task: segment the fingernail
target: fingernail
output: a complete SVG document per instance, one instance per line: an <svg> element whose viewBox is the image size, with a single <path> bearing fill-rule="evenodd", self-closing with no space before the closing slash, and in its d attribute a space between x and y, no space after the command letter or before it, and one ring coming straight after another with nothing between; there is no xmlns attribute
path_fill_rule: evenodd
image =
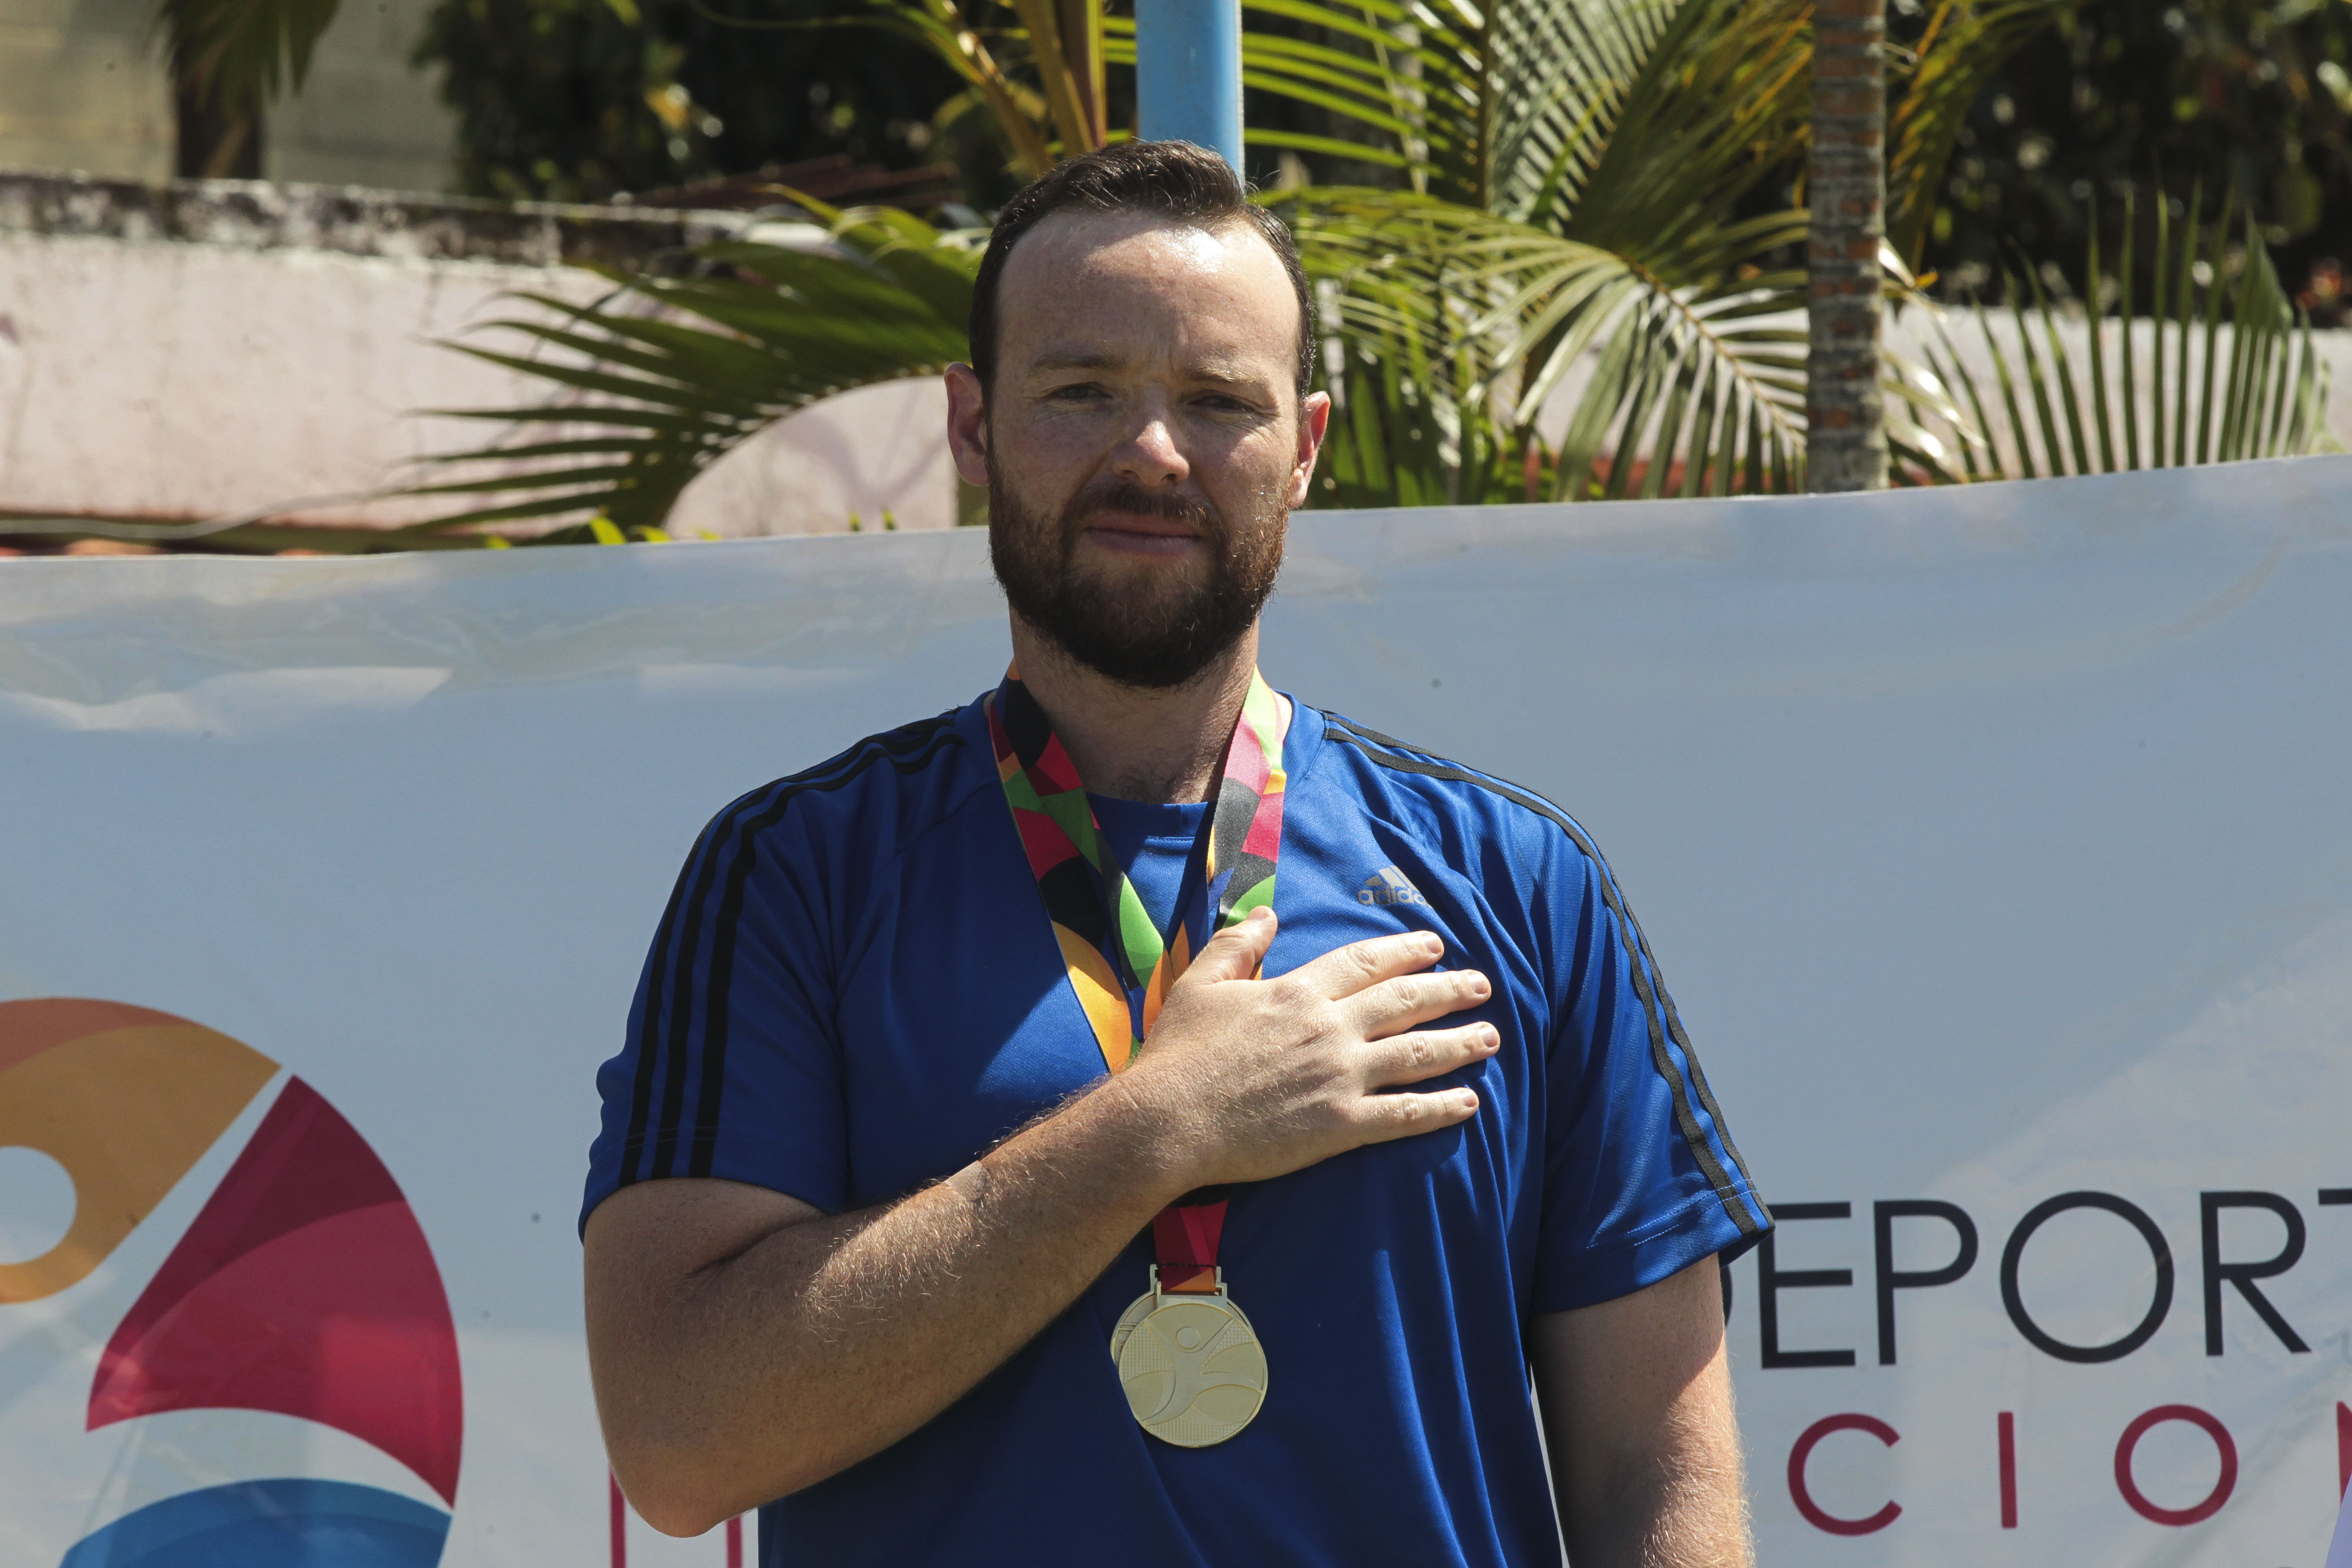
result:
<svg viewBox="0 0 2352 1568"><path fill-rule="evenodd" d="M1498 1049L1500 1043L1499 1030L1489 1025L1485 1026L1483 1037L1484 1043L1487 1049L1492 1050Z"/></svg>
<svg viewBox="0 0 2352 1568"><path fill-rule="evenodd" d="M1490 984L1484 975L1476 976L1471 983L1470 989L1475 995L1482 998L1487 996L1491 991Z"/></svg>
<svg viewBox="0 0 2352 1568"><path fill-rule="evenodd" d="M1442 954L1445 947L1442 939L1433 933L1424 935L1421 944L1424 951L1433 955Z"/></svg>
<svg viewBox="0 0 2352 1568"><path fill-rule="evenodd" d="M1468 1110L1475 1110L1477 1107L1478 1101L1475 1093L1465 1089L1458 1092L1458 1100L1462 1108Z"/></svg>

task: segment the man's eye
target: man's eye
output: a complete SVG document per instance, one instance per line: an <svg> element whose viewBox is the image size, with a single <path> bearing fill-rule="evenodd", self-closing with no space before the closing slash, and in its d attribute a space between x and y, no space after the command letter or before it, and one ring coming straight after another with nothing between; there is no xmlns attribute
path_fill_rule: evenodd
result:
<svg viewBox="0 0 2352 1568"><path fill-rule="evenodd" d="M1103 395L1102 389L1094 384L1075 384L1056 388L1047 394L1048 397L1055 401L1076 402L1092 401Z"/></svg>

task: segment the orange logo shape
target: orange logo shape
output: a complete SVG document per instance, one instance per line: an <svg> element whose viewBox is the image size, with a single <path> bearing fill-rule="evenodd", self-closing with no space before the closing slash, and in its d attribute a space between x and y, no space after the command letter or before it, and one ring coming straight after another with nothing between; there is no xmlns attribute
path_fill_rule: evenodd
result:
<svg viewBox="0 0 2352 1568"><path fill-rule="evenodd" d="M89 1429L171 1410L247 1409L287 1415L341 1429L387 1452L454 1502L462 1446L461 1367L446 1295L426 1238L396 1182L360 1133L301 1078L289 1078L202 1208L115 1331L100 1359L87 1412ZM27 1146L58 1160L74 1184L75 1213L65 1237L40 1258L0 1267L0 1306L52 1296L88 1277L163 1199L278 1075L278 1064L232 1038L165 1013L86 998L0 1002L0 1146Z"/></svg>
<svg viewBox="0 0 2352 1568"><path fill-rule="evenodd" d="M82 1280L117 1248L272 1078L277 1064L232 1038L167 1014L112 1002L59 998L0 1003L0 1146L27 1146L58 1160L73 1182L77 1205L70 1228L55 1247L37 1258L0 1266L0 1304L39 1300Z"/></svg>

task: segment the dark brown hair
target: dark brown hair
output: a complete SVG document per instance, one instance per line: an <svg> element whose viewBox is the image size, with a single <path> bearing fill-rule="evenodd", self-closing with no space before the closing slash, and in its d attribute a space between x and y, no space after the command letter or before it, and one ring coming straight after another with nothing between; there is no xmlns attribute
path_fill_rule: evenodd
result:
<svg viewBox="0 0 2352 1568"><path fill-rule="evenodd" d="M1073 207L1093 212L1149 214L1206 228L1246 222L1271 247L1293 284L1299 309L1297 383L1302 399L1310 385L1314 365L1315 338L1311 295L1292 234L1280 218L1248 200L1246 189L1221 156L1186 141L1126 141L1063 163L1017 194L1000 214L976 276L968 324L971 363L985 392L992 387L996 357L998 284L1010 253L1024 234L1055 212Z"/></svg>

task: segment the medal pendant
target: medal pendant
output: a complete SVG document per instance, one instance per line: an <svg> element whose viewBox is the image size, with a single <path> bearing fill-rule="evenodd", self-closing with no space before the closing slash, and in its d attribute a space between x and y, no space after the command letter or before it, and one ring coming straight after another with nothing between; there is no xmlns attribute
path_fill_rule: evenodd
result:
<svg viewBox="0 0 2352 1568"><path fill-rule="evenodd" d="M1177 1447L1202 1447L1225 1441L1245 1427L1262 1407L1267 1381L1265 1357L1249 1321L1225 1293L1221 1269L1213 1294L1165 1294L1159 1289L1159 1268L1152 1267L1152 1289L1127 1308L1114 1331L1110 1347L1132 1414L1148 1433Z"/></svg>

